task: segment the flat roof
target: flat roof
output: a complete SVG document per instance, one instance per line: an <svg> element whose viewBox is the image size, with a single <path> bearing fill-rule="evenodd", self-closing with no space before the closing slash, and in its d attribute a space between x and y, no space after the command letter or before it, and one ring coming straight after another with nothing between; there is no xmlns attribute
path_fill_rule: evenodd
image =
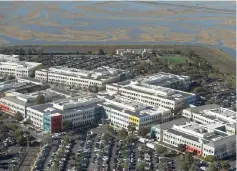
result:
<svg viewBox="0 0 237 171"><path fill-rule="evenodd" d="M185 138L189 139L193 141L199 142L199 138L196 137L188 134L186 133L184 133L180 131L172 129L168 129L167 132L177 135L179 135Z"/></svg>
<svg viewBox="0 0 237 171"><path fill-rule="evenodd" d="M120 87L122 88L133 91L142 93L151 95L152 96L161 97L159 98L164 98L176 101L176 100L180 100L180 98L188 97L191 96L195 96L195 94L188 93L186 92L180 91L173 89L161 87L159 87L159 90L153 89L155 87L150 87L142 85L135 85L137 86L142 88L143 89L138 89L133 87L132 85L127 85L129 86ZM170 93L172 94L165 96L167 95L156 94L156 91L160 91L166 93ZM155 92L152 92L153 91ZM171 92L168 92L169 91Z"/></svg>
<svg viewBox="0 0 237 171"><path fill-rule="evenodd" d="M98 103L94 103L84 106L77 107L63 110L58 109L53 107L53 103L48 103L40 105L39 105L28 107L34 110L36 110L42 113L48 113L53 114L58 113L63 115L64 114L77 111L82 110L90 109L95 107L99 107Z"/></svg>
<svg viewBox="0 0 237 171"><path fill-rule="evenodd" d="M20 61L18 62L0 62L0 67L12 69L27 68L31 68L42 64L40 63L32 62L28 62Z"/></svg>
<svg viewBox="0 0 237 171"><path fill-rule="evenodd" d="M7 100L17 104L19 104L23 106L25 106L26 103L23 101L18 99L14 96L7 96L0 98L6 100Z"/></svg>
<svg viewBox="0 0 237 171"><path fill-rule="evenodd" d="M129 72L128 70L124 70L120 69L112 68L106 66L100 67L90 71L89 70L85 70L81 69L71 68L59 66L55 67L52 67L48 69L42 69L38 71L45 71L43 72L49 71L49 73L62 75L71 76L87 79L92 79L100 81L104 79L107 79L118 75L123 73L127 73Z"/></svg>
<svg viewBox="0 0 237 171"><path fill-rule="evenodd" d="M167 122L155 125L153 127L165 130L165 129L169 129L170 128L174 125L182 125L186 123L186 122L190 122L190 119L184 118L183 117L181 118L175 119Z"/></svg>
<svg viewBox="0 0 237 171"><path fill-rule="evenodd" d="M136 111L132 111L122 106L118 106L109 102L103 102L101 105L105 107L110 108L114 110L115 110L126 113L126 114L138 117L139 118L145 117L147 116L151 116L157 114L162 113L166 110L162 108L156 108L151 106L147 106L144 108L140 110ZM167 111L170 109L166 109Z"/></svg>

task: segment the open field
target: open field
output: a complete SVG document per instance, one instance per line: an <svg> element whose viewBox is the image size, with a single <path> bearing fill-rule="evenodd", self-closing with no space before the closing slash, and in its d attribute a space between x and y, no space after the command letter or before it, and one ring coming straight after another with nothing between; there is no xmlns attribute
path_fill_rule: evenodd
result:
<svg viewBox="0 0 237 171"><path fill-rule="evenodd" d="M186 61L187 59L188 61L188 58L181 56L172 55L168 56L165 56L161 57L161 59L166 60L167 58L168 63L172 64L185 63Z"/></svg>

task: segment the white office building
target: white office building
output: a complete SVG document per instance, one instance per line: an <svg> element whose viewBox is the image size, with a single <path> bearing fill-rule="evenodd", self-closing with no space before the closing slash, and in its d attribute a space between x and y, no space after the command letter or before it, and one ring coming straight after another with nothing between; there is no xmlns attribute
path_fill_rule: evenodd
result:
<svg viewBox="0 0 237 171"><path fill-rule="evenodd" d="M212 104L211 105L207 105L196 107L184 109L182 113L183 117L185 117L191 119L196 122L204 124L210 124L217 123L224 124L226 132L231 135L236 134L236 117L237 113L236 112L229 109L223 108L218 105Z"/></svg>
<svg viewBox="0 0 237 171"><path fill-rule="evenodd" d="M13 75L17 77L26 77L33 76L36 69L40 69L42 66L42 64L40 63L30 62L26 62L20 61L22 62L0 62L0 74L5 75Z"/></svg>
<svg viewBox="0 0 237 171"><path fill-rule="evenodd" d="M199 155L205 157L209 155L213 155L220 159L235 155L236 153L236 112L232 111L228 109L222 108L218 105L212 104L184 109L182 115L186 118L181 118L168 122L164 124L160 124L156 125L151 128L151 136L157 140L163 143L178 147L179 144L186 144L186 151L195 152Z"/></svg>
<svg viewBox="0 0 237 171"><path fill-rule="evenodd" d="M45 102L49 102L61 99L66 97L49 90L43 90L41 91L30 93L24 94L16 92L8 92L5 97L0 98L0 106L2 110L14 115L15 113L19 112L25 117L27 116L26 109L29 106L36 105L36 100L38 95L40 94L44 96L45 98Z"/></svg>
<svg viewBox="0 0 237 171"><path fill-rule="evenodd" d="M196 154L205 157L209 155L213 155L220 159L230 156L235 155L236 151L236 135L228 135L223 129L224 125L222 124L217 123L209 124L201 124L190 122L185 123L187 124L181 125L173 125L173 127L169 129L165 130L163 130L163 136L161 141L165 143L173 146L178 147L179 144L185 144L186 146L186 151L198 153Z"/></svg>
<svg viewBox="0 0 237 171"><path fill-rule="evenodd" d="M151 49L117 49L116 52L117 55L123 56L127 54L135 54L139 55L139 54L143 55L145 53L152 53L153 50Z"/></svg>
<svg viewBox="0 0 237 171"><path fill-rule="evenodd" d="M52 68L39 70L35 72L35 78L42 81L52 82L63 83L65 84L78 86L87 88L91 86L103 87L108 83L118 82L122 80L125 80L129 75L129 71L117 69L106 67L97 68L97 69L91 71L72 68L60 67L54 67Z"/></svg>
<svg viewBox="0 0 237 171"><path fill-rule="evenodd" d="M19 56L20 55L10 55L0 54L0 62L16 62L20 61Z"/></svg>
<svg viewBox="0 0 237 171"><path fill-rule="evenodd" d="M138 81L132 81L128 82L124 81L124 82L110 84L106 85L106 90L108 94L113 95L117 94L126 97L140 102L146 104L161 107L170 109L176 111L185 108L186 105L195 103L196 97L196 95L194 94L169 88L154 85L146 84L142 83Z"/></svg>
<svg viewBox="0 0 237 171"><path fill-rule="evenodd" d="M149 126L168 121L172 119L172 115L171 110L165 108L149 106L133 100L119 96L117 96L113 98L105 98L106 103L105 101L102 105L104 109L105 113L107 117L110 121L113 126L120 128L128 129L128 126L131 125L135 126L138 131L141 127L149 127Z"/></svg>
<svg viewBox="0 0 237 171"><path fill-rule="evenodd" d="M172 74L170 73L161 72L154 74L143 77L139 77L135 79L140 82L142 84L147 85L151 85L164 87L176 89L181 90L186 90L188 89L191 82L190 80L191 80L189 76L179 75Z"/></svg>
<svg viewBox="0 0 237 171"><path fill-rule="evenodd" d="M27 110L27 118L28 118L32 121L33 125L41 129L43 129L44 124L43 123L45 114L50 115L54 114L61 115L62 117L62 122L67 121L71 122L74 126L78 126L88 124L90 124L99 120L100 118L101 111L101 107L97 104L104 101L103 100L96 97L90 96L86 97L84 96L82 97L76 97L68 98L60 100L50 103L28 107Z"/></svg>

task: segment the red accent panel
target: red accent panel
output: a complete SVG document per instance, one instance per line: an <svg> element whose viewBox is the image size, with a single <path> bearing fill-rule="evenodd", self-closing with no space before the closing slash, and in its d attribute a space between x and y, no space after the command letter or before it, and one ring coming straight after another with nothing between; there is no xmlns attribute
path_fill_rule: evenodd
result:
<svg viewBox="0 0 237 171"><path fill-rule="evenodd" d="M62 129L62 115L61 114L58 116L52 116L51 119L51 133L60 132Z"/></svg>
<svg viewBox="0 0 237 171"><path fill-rule="evenodd" d="M0 104L0 106L1 110L9 112L11 112L11 108L8 106L4 104Z"/></svg>
<svg viewBox="0 0 237 171"><path fill-rule="evenodd" d="M188 145L186 145L186 151L189 152L194 152L198 154L196 155L202 156L202 149Z"/></svg>

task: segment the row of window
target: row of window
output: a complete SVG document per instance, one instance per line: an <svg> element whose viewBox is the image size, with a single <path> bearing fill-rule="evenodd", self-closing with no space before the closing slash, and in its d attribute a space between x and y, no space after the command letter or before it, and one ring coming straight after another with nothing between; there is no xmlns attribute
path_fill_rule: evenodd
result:
<svg viewBox="0 0 237 171"><path fill-rule="evenodd" d="M201 148L201 146L188 141L178 138L176 138L176 137L169 134L164 134L164 137L168 137L170 139L174 139L174 140L182 143L185 144L189 145L194 147Z"/></svg>

